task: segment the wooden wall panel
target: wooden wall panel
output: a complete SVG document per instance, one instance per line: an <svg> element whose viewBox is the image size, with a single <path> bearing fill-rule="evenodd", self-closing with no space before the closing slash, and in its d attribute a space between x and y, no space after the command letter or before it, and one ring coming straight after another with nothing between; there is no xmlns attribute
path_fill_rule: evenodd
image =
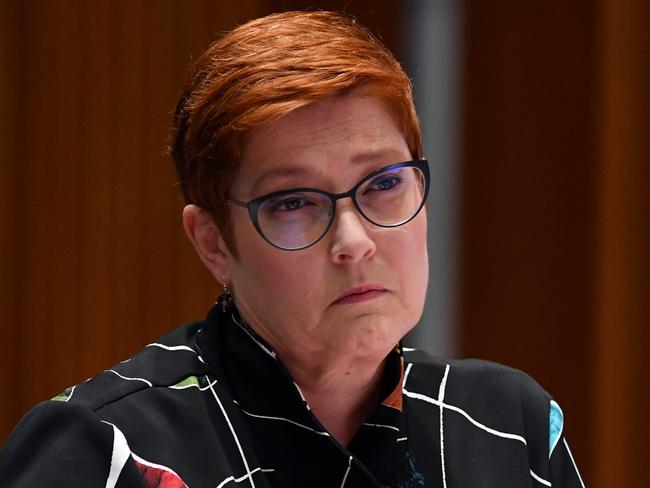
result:
<svg viewBox="0 0 650 488"><path fill-rule="evenodd" d="M17 25L9 20L14 18L13 5L6 2L0 2L0 115L0 180L0 367L5 385L9 386L16 382L15 369L15 356L12 352L16 349L18 340L18 330L13 310L17 301L18 291L15 280L19 269L17 256L18 250L18 243L14 237L18 226L17 201L18 161L19 153L17 143L12 136L11 127L20 121L19 99L15 96L19 80L9 74L18 68L18 59L10 41L16 37ZM14 404L4 398L13 396L7 391L0 402L0 419L12 419L16 417Z"/></svg>
<svg viewBox="0 0 650 488"><path fill-rule="evenodd" d="M584 1L557 4L501 2L466 2L465 22L462 197L461 304L461 356L482 356L527 371L554 395L566 413L568 435L581 466L589 461L589 447L594 439L589 418L595 377L591 371L594 363L595 229L596 178L599 171L595 145L595 108L596 10Z"/></svg>
<svg viewBox="0 0 650 488"><path fill-rule="evenodd" d="M116 166L123 163L116 159L116 148L123 143L116 140L116 127L120 123L115 112L118 94L115 89L116 79L129 74L117 72L116 66L117 50L115 46L115 24L118 14L116 4L112 2L97 2L94 8L86 10L84 22L87 26L84 39L80 43L80 61L85 69L85 76L80 80L79 95L84 101L82 137L83 162L80 169L83 173L84 187L84 206L80 211L79 219L83 222L82 243L78 248L83 290L79 297L80 318L78 323L72 327L77 329L80 344L92 344L78 351L79 366L110 362L113 335L123 324L115 324L114 310L121 310L111 304L117 266L115 260L115 238L124 232L112 209L112 202L122 193L114 187ZM84 370L85 376L95 374L90 370ZM125 277L119 276L119 282L125 281Z"/></svg>
<svg viewBox="0 0 650 488"><path fill-rule="evenodd" d="M13 390L0 401L0 440L32 405L138 351L143 345L180 323L203 317L218 291L184 237L180 217L182 206L171 163L165 152L172 111L190 61L214 39L217 33L264 12L264 2L250 0L231 5L208 1L52 1L2 2L0 9L0 105L3 115L0 119L0 177L2 232L0 239L0 316L1 380Z"/></svg>
<svg viewBox="0 0 650 488"><path fill-rule="evenodd" d="M650 405L650 369L647 358L650 347L650 242L650 145L650 37L648 30L650 3L640 0L603 0L600 29L602 55L599 65L600 95L599 139L601 168L599 178L598 311L596 375L598 379L595 402L597 441L594 446L595 475L599 487L622 486L650 486L650 473L647 468L650 457L650 422L647 415Z"/></svg>
<svg viewBox="0 0 650 488"><path fill-rule="evenodd" d="M501 1L465 3L464 103L463 110L462 244L461 355L480 355L528 371L554 395L565 411L567 434L587 487L646 486L649 432L647 367L650 258L648 189L650 185L650 153L646 135L650 132L648 3L640 0L554 3Z"/></svg>

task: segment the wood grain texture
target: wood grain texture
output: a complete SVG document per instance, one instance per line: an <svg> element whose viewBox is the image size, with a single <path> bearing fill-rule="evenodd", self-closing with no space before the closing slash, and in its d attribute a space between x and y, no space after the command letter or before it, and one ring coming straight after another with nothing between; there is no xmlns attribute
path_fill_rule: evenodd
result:
<svg viewBox="0 0 650 488"><path fill-rule="evenodd" d="M569 437L581 466L588 460L588 450L593 440L588 416L596 379L593 374L595 309L596 180L598 173L595 109L596 91L593 75L598 52L595 44L596 12L585 2L556 4L501 2L472 2L466 4L463 129L461 289L461 355L485 357L522 369L532 375L555 397L565 411Z"/></svg>
<svg viewBox="0 0 650 488"><path fill-rule="evenodd" d="M20 67L16 50L11 49L13 39L17 36L18 25L11 22L15 16L13 3L1 2L0 7L0 115L0 181L0 369L5 386L15 383L16 364L15 351L18 340L18 330L15 326L15 318L13 311L18 299L18 289L16 281L19 271L18 249L19 243L16 237L19 220L17 200L17 189L19 170L19 150L13 127L20 119L19 100L16 96L19 81L16 76L9 75ZM21 414L13 401L3 400L9 395L5 394L0 402L0 422L4 419L8 419L0 433L0 440L8 427L9 419L14 419Z"/></svg>
<svg viewBox="0 0 650 488"><path fill-rule="evenodd" d="M461 355L486 357L528 371L557 398L565 413L567 435L588 487L641 486L647 485L648 423L643 413L648 407L647 333L650 259L648 192L650 186L648 133L650 129L648 90L649 42L647 1L582 1L558 4L506 1L465 3L464 105L463 110L462 246Z"/></svg>
<svg viewBox="0 0 650 488"><path fill-rule="evenodd" d="M600 172L598 189L599 201L597 354L595 373L599 380L596 397L596 426L598 441L594 446L597 486L649 486L650 482L647 461L650 455L650 422L646 416L650 406L650 370L647 359L650 348L650 237L650 141L650 37L647 26L650 15L650 4L640 0L603 0L599 36L602 52L598 74L600 85L599 109Z"/></svg>
<svg viewBox="0 0 650 488"><path fill-rule="evenodd" d="M0 343L3 384L13 386L0 404L0 439L4 439L13 425L33 405L123 359L177 324L203 317L219 291L184 237L180 216L182 204L166 149L171 115L189 64L220 32L264 12L260 1L244 1L230 6L208 1L184 2L168 1L43 1L2 3L0 10L2 132L0 177L2 230L0 264L2 274Z"/></svg>

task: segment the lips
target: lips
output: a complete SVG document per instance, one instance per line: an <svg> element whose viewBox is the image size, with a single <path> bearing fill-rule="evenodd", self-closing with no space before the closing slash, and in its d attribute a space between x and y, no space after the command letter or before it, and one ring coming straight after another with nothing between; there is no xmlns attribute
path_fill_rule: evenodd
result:
<svg viewBox="0 0 650 488"><path fill-rule="evenodd" d="M351 303L368 300L379 296L388 290L383 286L378 284L366 284L346 289L332 304Z"/></svg>

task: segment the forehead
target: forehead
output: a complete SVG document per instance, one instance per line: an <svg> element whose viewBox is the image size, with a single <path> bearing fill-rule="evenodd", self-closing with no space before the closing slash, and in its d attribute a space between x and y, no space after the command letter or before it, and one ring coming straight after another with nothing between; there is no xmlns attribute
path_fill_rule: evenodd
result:
<svg viewBox="0 0 650 488"><path fill-rule="evenodd" d="M251 131L244 140L239 168L232 187L233 192L246 192L249 197L259 187L304 178L353 178L374 166L411 159L407 144L392 114L382 102L374 97L352 93L344 96L332 97L297 110L279 120Z"/></svg>

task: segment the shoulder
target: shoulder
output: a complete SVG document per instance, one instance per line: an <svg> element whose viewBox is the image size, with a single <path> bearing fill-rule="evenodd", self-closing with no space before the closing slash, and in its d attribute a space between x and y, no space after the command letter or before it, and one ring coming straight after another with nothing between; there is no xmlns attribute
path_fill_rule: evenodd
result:
<svg viewBox="0 0 650 488"><path fill-rule="evenodd" d="M434 407L444 421L448 434L445 448L451 452L465 452L467 442L471 442L471 449L477 459L489 453L488 458L500 465L512 459L526 459L534 473L547 473L549 446L549 419L553 402L547 392L529 375L517 369L480 359L443 360L415 350L412 354L405 353L406 369L410 371L406 381L404 394L409 400L413 410L425 414L424 409ZM528 468L523 475L528 476Z"/></svg>
<svg viewBox="0 0 650 488"><path fill-rule="evenodd" d="M166 449L165 439L173 429L184 430L188 422L178 422L178 411L195 411L200 402L196 393L207 379L208 372L194 344L194 338L205 322L196 322L179 328L146 346L131 358L107 369L83 383L68 388L51 400L41 403L28 412L14 429L0 452L0 479L10 480L8 486L105 486L113 471L129 486L125 480L139 480L141 469L132 462L126 463L134 444L146 455L158 456L162 459L171 458ZM71 473L69 463L73 459L76 468ZM208 420L201 418L201 427L207 425ZM184 438L185 445L192 444Z"/></svg>
<svg viewBox="0 0 650 488"><path fill-rule="evenodd" d="M57 486L65 480L66 486L80 486L84 483L88 486L103 485L106 481L106 474L109 470L113 443L113 428L109 424L100 422L94 412L82 406L49 401L40 404L31 410L17 425L0 451L0 477L3 481L3 486L21 487L36 486ZM75 459L75 469L71 471L68 463L59 461Z"/></svg>
<svg viewBox="0 0 650 488"><path fill-rule="evenodd" d="M519 370L493 362L475 359L447 360L433 357L422 351L404 350L405 370L404 395L414 419L421 422L413 428L422 430L422 422L430 424L433 415L439 416L440 437L445 428L445 452L449 457L448 471L453 470L452 458L464 460L458 466L464 477L478 483L489 473L496 476L494 466L519 466L522 479L534 480L534 486L584 487L563 434L564 418L561 408L547 392L529 375Z"/></svg>
<svg viewBox="0 0 650 488"><path fill-rule="evenodd" d="M422 409L424 402L439 408L442 407L454 417L463 418L470 424L483 430L505 432L511 437L518 438L541 453L547 452L549 435L549 421L553 405L557 405L549 394L531 377L523 371L496 363L479 359L447 360L433 357L422 351L405 352L405 360L407 375L403 394L417 401L413 408Z"/></svg>
<svg viewBox="0 0 650 488"><path fill-rule="evenodd" d="M424 351L405 349L404 356L408 384L407 389L420 389L437 393L444 381L445 397L453 396L464 403L479 399L483 403L501 402L538 403L546 409L551 397L530 375L520 370L497 363L480 359L443 359L432 356Z"/></svg>
<svg viewBox="0 0 650 488"><path fill-rule="evenodd" d="M201 359L194 344L194 337L205 323L195 322L176 329L170 333L147 345L139 352L130 358L106 369L83 383L67 388L52 400L85 407L93 411L97 411L112 404L112 406L144 391L154 391L159 388L164 388L193 381L198 381L198 377L207 373L207 369Z"/></svg>

